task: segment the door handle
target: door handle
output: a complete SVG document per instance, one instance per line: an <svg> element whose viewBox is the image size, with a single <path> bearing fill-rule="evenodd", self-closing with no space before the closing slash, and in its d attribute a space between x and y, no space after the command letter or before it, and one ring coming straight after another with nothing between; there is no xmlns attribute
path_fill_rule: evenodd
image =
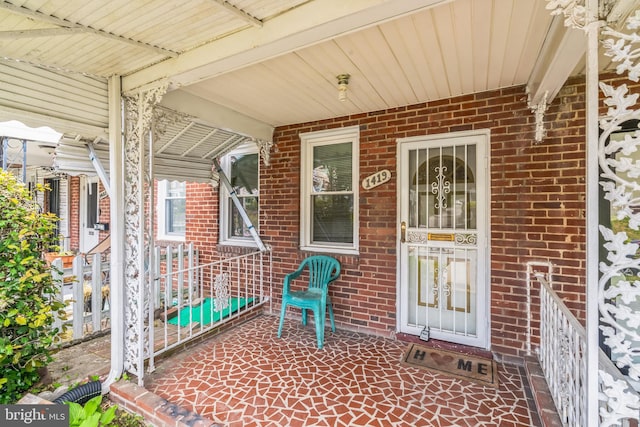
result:
<svg viewBox="0 0 640 427"><path fill-rule="evenodd" d="M401 243L405 243L406 241L406 223L407 222L403 221L401 223Z"/></svg>

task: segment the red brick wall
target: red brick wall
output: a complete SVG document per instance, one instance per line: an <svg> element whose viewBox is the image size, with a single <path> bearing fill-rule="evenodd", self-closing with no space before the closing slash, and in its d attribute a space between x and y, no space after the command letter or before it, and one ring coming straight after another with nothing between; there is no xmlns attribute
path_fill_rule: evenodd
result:
<svg viewBox="0 0 640 427"><path fill-rule="evenodd" d="M187 183L186 194L186 218L187 228L185 238L186 242L194 242L199 251L200 263L203 264L212 262L218 259L216 252L216 248L218 241L218 189L209 184Z"/></svg>
<svg viewBox="0 0 640 427"><path fill-rule="evenodd" d="M276 149L272 150L270 166L261 165L260 190L260 232L265 242L273 247L273 285L274 309L278 313L283 275L293 270L307 254L299 250L300 172L300 133L357 125L360 129L360 179L382 169L388 169L397 177L396 148L398 138L472 130L490 129L491 185L491 253L490 278L491 350L506 355L523 356L526 351L527 321L526 262L551 262L554 266L554 286L577 316L584 319L585 279L585 205L584 80L577 78L569 82L556 97L545 116L547 136L541 143L534 142L535 128L534 116L527 106L525 87L516 87L376 112L276 128L274 135ZM396 329L396 282L397 244L396 179L374 189L360 192L360 254L356 256L337 256L343 267L341 278L330 289L339 328L363 331L391 337ZM201 263L218 259L218 190L207 184L187 184L187 242L195 242L201 253ZM533 298L533 318L534 338L539 325L537 299ZM534 283L534 297L538 286Z"/></svg>
<svg viewBox="0 0 640 427"><path fill-rule="evenodd" d="M491 131L491 344L492 350L503 354L522 355L526 352L527 315L526 266L527 261L550 261L557 267L553 285L567 300L576 314L580 315L584 296L584 116L581 80L565 88L550 108L546 118L551 128L546 139L537 145L534 140L535 128L534 117L527 105L524 86L359 115L278 128L273 136L279 150L272 154L271 166L264 169L261 179L261 233L274 250L274 296L278 305L282 275L293 269L306 254L299 251L299 211L300 133L359 124L361 133L360 179L382 169L388 169L396 176L396 139L412 136L486 129ZM392 335L396 328L396 181L392 180L374 191L360 191L360 256L340 257L344 273L331 289L337 321L343 328L371 331L385 336Z"/></svg>

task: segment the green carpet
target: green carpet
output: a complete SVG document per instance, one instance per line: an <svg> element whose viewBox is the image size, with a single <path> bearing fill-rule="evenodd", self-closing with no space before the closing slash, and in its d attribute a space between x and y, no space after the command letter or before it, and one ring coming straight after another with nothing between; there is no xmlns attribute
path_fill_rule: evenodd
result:
<svg viewBox="0 0 640 427"><path fill-rule="evenodd" d="M178 316L168 320L169 324L178 325L178 321L181 327L188 325L190 321L198 322L204 325L217 322L244 307L249 303L253 302L254 298L239 298L231 297L229 306L221 311L213 311L212 302L212 298L206 298L202 303L192 307L185 307L181 309Z"/></svg>

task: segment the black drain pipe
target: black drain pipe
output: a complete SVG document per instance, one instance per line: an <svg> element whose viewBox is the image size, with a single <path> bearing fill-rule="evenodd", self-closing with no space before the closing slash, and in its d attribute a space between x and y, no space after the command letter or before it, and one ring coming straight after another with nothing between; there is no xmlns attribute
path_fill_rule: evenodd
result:
<svg viewBox="0 0 640 427"><path fill-rule="evenodd" d="M102 394L102 383L99 381L91 381L66 392L54 400L54 403L61 404L68 402L74 402L79 404L83 404L93 398Z"/></svg>

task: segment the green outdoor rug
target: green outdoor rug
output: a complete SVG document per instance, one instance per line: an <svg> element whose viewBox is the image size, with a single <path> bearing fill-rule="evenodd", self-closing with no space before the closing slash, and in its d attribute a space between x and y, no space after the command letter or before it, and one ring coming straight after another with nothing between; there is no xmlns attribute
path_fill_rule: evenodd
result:
<svg viewBox="0 0 640 427"><path fill-rule="evenodd" d="M254 298L239 298L231 297L229 306L220 311L213 311L212 302L212 298L206 298L203 302L192 307L183 307L177 316L168 320L168 324L179 325L182 327L186 326L191 322L198 322L204 325L217 322L244 307L249 303L253 302Z"/></svg>

